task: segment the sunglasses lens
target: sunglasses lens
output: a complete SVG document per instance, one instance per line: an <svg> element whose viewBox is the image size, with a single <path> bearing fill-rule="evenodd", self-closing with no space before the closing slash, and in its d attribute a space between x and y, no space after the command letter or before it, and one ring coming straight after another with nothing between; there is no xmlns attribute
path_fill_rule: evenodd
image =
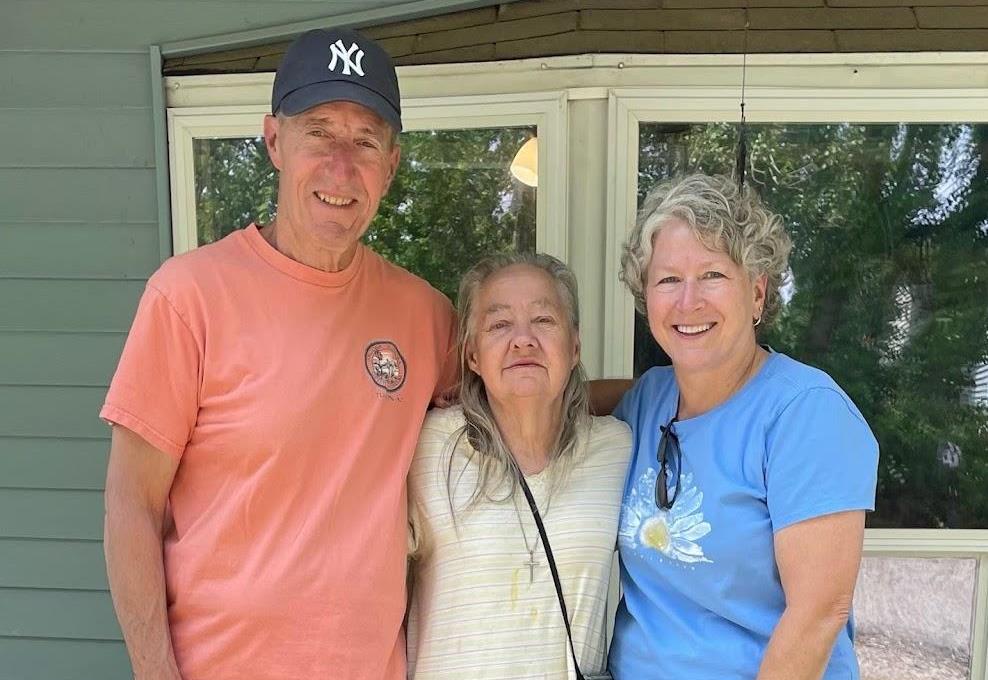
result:
<svg viewBox="0 0 988 680"><path fill-rule="evenodd" d="M680 484L682 456L677 437L671 430L672 421L668 426L661 428L662 434L660 438L656 455L659 466L659 470L656 481L655 496L655 502L658 507L665 510L671 509L678 495ZM676 468L676 480L672 498L669 497L668 486L668 477L669 455L670 449L675 459L674 464Z"/></svg>

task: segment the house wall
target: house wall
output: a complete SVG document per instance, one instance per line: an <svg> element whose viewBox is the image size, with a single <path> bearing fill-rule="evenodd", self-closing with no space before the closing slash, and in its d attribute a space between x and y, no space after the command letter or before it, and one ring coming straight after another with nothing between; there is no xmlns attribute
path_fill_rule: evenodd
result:
<svg viewBox="0 0 988 680"><path fill-rule="evenodd" d="M988 0L523 0L519 2L410 21L364 27L363 32L380 40L400 65L487 61L591 53L718 54L748 52L757 53L960 51L988 50ZM278 42L258 47L167 60L165 70L168 75L275 70L287 43Z"/></svg>
<svg viewBox="0 0 988 680"><path fill-rule="evenodd" d="M151 62L147 46L396 4L375 0L6 0L0 28L0 677L4 680L114 680L131 674L109 597L102 554L103 485L109 432L96 416L145 281L164 256L159 233ZM744 0L667 0L663 2L546 0L528 1L372 28L402 64L498 59L599 51L737 52L743 43ZM750 0L750 51L786 51L988 49L988 2L859 0ZM168 61L171 71L273 70L280 52L267 46L234 53Z"/></svg>
<svg viewBox="0 0 988 680"><path fill-rule="evenodd" d="M109 431L96 417L146 278L167 254L160 251L149 45L395 5L385 1L197 0L5 0L0 25L0 677L4 680L112 680L132 677L109 596L102 552L103 490Z"/></svg>

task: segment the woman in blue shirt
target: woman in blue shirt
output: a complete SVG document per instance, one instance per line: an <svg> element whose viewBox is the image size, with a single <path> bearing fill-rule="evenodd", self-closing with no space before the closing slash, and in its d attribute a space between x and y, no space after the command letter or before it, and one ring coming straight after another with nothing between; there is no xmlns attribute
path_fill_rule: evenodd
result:
<svg viewBox="0 0 988 680"><path fill-rule="evenodd" d="M865 511L874 508L878 443L853 402L827 374L756 344L756 327L769 323L776 311L791 244L779 217L765 208L751 189L728 178L696 175L655 187L647 197L622 258L622 276L672 365L648 370L623 398L614 414L632 426L635 454L626 484L619 534L623 596L617 617L609 667L617 680L817 680L857 680L859 673L854 651L850 607L861 556Z"/></svg>

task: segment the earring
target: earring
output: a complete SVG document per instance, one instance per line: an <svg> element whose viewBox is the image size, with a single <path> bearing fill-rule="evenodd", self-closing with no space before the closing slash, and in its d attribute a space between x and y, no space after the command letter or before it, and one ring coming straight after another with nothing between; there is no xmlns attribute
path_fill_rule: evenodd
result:
<svg viewBox="0 0 988 680"><path fill-rule="evenodd" d="M761 314L760 314L757 319L753 319L753 327L755 327L759 326L762 320L762 318Z"/></svg>

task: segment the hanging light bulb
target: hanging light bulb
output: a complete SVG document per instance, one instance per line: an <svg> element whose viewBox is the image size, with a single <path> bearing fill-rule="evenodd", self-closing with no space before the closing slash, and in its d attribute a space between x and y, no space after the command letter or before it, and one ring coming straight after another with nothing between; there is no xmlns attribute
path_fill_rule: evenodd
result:
<svg viewBox="0 0 988 680"><path fill-rule="evenodd" d="M510 169L511 174L519 181L528 186L537 187L538 183L538 144L537 137L532 137L523 144L518 151L511 162Z"/></svg>

